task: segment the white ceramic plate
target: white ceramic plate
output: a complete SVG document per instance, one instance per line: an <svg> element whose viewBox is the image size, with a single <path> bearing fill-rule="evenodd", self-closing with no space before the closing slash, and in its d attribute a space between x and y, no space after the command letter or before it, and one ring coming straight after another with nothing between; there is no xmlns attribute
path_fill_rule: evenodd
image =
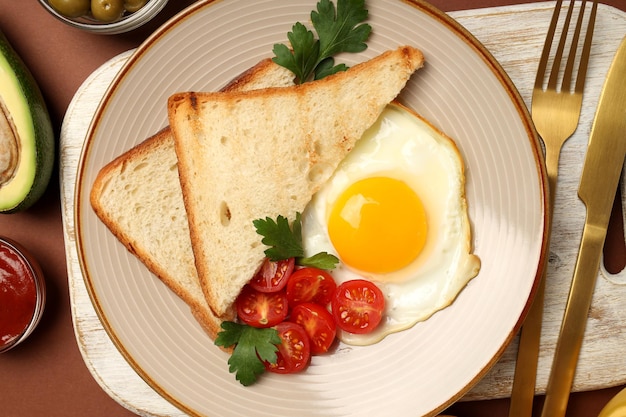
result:
<svg viewBox="0 0 626 417"><path fill-rule="evenodd" d="M434 414L462 396L496 361L519 328L543 262L546 236L545 181L538 142L525 106L506 74L490 55L469 33L440 11L421 1L379 0L368 2L373 33L366 52L341 58L350 65L406 43L422 48L428 64L411 79L402 96L402 101L426 117L457 141L467 165L467 194L474 234L475 253L482 259L482 270L451 306L408 331L393 335L373 346L356 348L341 345L333 354L314 358L307 371L298 375L265 375L255 386L243 388L228 371L227 354L217 349L196 323L186 306L143 266L111 234L90 209L88 195L99 168L166 125L166 101L169 95L180 90L217 90L235 76L270 54L274 43L286 42L286 34L297 20L307 23L315 0L200 1L168 23L137 50L115 80L97 112L84 148L79 168L76 201L77 240L82 268L94 306L112 340L136 371L163 396L190 415L229 416L349 416L417 416Z"/></svg>

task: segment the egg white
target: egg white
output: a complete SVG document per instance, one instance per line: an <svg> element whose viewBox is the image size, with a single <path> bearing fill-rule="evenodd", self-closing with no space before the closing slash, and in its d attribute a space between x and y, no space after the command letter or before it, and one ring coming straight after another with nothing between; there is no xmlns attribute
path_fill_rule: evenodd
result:
<svg viewBox="0 0 626 417"><path fill-rule="evenodd" d="M385 176L401 180L407 183L421 199L425 209L428 223L428 236L424 249L412 263L401 270L385 274L372 274L355 270L342 263L331 273L338 284L352 279L365 278L375 282L385 295L386 305L383 321L372 333L361 335L339 332L338 336L345 344L366 345L378 342L387 335L409 328L452 303L459 293L480 270L480 259L472 254L471 231L465 195L465 178L463 161L454 142L421 117L400 105L389 104L377 121L362 137L348 156L344 159L328 182L316 194L303 213L302 222L303 243L306 257L325 250L341 258L330 241L327 225L330 213L337 198L352 183L368 177Z"/></svg>

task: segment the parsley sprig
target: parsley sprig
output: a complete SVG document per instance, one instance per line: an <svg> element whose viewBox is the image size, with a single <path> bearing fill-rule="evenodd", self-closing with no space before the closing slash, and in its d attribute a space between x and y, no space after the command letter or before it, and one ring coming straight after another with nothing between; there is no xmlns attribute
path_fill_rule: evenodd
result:
<svg viewBox="0 0 626 417"><path fill-rule="evenodd" d="M291 228L286 217L279 215L275 221L269 217L253 221L257 233L263 236L261 242L270 247L265 250L265 255L272 261L277 261L291 258L295 258L296 264L302 266L312 266L320 269L333 270L339 261L337 257L326 252L321 252L310 257L305 257L302 243L301 220L301 214L296 212L296 217Z"/></svg>
<svg viewBox="0 0 626 417"><path fill-rule="evenodd" d="M254 383L259 375L265 371L264 361L276 364L277 358L276 352L281 341L277 330L273 328L257 328L243 324L227 321L221 324L222 331L218 333L214 344L227 348L235 346L232 354L228 361L230 373L235 373L236 378L243 386L248 386Z"/></svg>
<svg viewBox="0 0 626 417"><path fill-rule="evenodd" d="M336 10L332 0L320 0L317 4L317 11L311 11L311 20L319 39L315 39L313 32L309 30L302 23L298 22L293 25L292 31L287 34L292 49L283 44L275 44L273 50L275 55L274 62L292 71L300 84L309 80L313 74L315 80L348 69L345 64L335 65L333 56L342 52L361 52L367 48L366 42L371 32L371 25L362 22L368 17L368 10L364 7L365 0L338 0Z"/></svg>

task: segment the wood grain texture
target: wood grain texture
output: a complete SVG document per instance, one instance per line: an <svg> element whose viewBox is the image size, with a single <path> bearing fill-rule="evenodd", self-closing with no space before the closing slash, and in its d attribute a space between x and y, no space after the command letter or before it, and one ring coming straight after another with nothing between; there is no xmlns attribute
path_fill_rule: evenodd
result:
<svg viewBox="0 0 626 417"><path fill-rule="evenodd" d="M161 397L144 382L120 354L103 328L92 304L82 276L77 254L74 224L73 201L77 167L82 147L91 118L102 96L116 73L129 56L130 51L113 59L94 72L80 88L69 107L62 127L60 148L61 193L69 285L76 338L87 367L104 390L123 406L142 416L184 416L182 412ZM565 145L562 153L548 270L544 318L537 386L537 393L544 393L581 236L585 210L576 193L587 140L600 91L617 46L626 32L626 14L610 6L600 5L579 128ZM529 106L536 70L554 2L547 2L449 13L478 38L503 66ZM626 297L626 274L611 275L604 269L600 272L573 390L581 391L626 384L626 309L621 306ZM470 400L506 397L510 395L517 345L516 338L493 368L463 399Z"/></svg>

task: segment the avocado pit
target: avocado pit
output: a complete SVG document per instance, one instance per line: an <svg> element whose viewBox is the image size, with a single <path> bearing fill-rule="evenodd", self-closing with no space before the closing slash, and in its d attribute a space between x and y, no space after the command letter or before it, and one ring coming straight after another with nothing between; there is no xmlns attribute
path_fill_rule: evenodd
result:
<svg viewBox="0 0 626 417"><path fill-rule="evenodd" d="M20 144L19 135L8 110L2 98L0 96L0 188L12 180L17 170L20 158Z"/></svg>

